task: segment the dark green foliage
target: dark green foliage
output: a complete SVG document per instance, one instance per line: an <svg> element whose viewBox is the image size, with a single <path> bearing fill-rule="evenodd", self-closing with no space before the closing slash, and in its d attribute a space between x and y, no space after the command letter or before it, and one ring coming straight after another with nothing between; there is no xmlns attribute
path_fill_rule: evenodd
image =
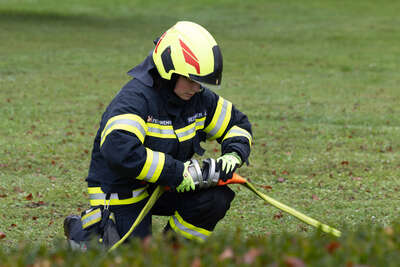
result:
<svg viewBox="0 0 400 267"><path fill-rule="evenodd" d="M110 253L100 249L92 249L86 252L70 251L62 241L58 244L47 248L22 244L17 248L10 251L0 250L0 266L48 266L52 264L59 266L198 266L227 266L240 265L263 266L285 266L300 267L305 265L310 266L355 266L359 265L374 266L397 266L400 261L400 223L393 226L382 228L360 227L356 232L347 232L339 239L318 232L310 236L285 233L278 235L244 237L240 231L215 235L207 242L203 244L194 243L182 240L172 243L158 237L141 241L135 240Z"/></svg>

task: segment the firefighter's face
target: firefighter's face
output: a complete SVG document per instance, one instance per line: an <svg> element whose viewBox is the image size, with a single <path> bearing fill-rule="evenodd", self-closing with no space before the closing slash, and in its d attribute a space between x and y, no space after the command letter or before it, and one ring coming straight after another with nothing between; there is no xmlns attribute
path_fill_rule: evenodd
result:
<svg viewBox="0 0 400 267"><path fill-rule="evenodd" d="M200 85L186 77L182 76L179 76L174 89L174 93L180 98L184 100L190 100L191 97L196 93L200 92Z"/></svg>

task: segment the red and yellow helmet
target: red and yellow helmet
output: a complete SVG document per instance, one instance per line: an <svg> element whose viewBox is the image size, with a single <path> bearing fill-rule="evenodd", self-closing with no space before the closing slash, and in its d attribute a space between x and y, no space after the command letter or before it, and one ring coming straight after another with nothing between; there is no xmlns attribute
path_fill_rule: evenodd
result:
<svg viewBox="0 0 400 267"><path fill-rule="evenodd" d="M223 65L222 55L218 45L210 33L204 28L196 23L185 21L180 21L164 33L158 41L152 54L155 65L161 77L165 79L170 80L173 73L187 77L196 82L206 87L220 86L221 82Z"/></svg>

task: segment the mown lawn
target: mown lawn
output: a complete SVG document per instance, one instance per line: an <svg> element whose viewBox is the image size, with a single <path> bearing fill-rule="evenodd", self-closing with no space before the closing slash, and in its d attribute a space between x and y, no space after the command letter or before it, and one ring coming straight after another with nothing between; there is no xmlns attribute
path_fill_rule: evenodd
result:
<svg viewBox="0 0 400 267"><path fill-rule="evenodd" d="M52 245L55 239L62 238L62 221L69 213L80 213L88 204L85 182L93 139L102 113L109 101L129 79L126 72L141 61L153 47L152 40L178 20L191 20L205 26L220 44L224 58L223 88L218 92L247 114L252 122L255 140L249 165L238 172L249 179L270 196L332 226L350 232L362 225L386 227L399 219L400 203L400 152L400 75L400 34L398 30L400 2L394 1L267 1L238 1L232 0L210 1L84 1L12 0L0 2L0 217L1 247L14 248L20 243ZM237 194L228 216L216 227L216 232L231 235L239 227L243 238L273 236L279 237L284 231L312 237L314 229L266 204L244 189L232 185ZM205 145L209 152L204 157L219 155L218 143ZM154 228L156 233L167 220L156 217Z"/></svg>

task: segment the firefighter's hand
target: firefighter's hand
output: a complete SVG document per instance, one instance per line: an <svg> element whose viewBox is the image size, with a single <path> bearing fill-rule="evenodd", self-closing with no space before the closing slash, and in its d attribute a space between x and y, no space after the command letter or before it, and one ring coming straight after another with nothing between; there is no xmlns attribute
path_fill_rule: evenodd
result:
<svg viewBox="0 0 400 267"><path fill-rule="evenodd" d="M217 159L218 169L219 167L220 173L220 179L224 181L230 179L235 171L242 163L240 156L235 152L233 152L225 154Z"/></svg>
<svg viewBox="0 0 400 267"><path fill-rule="evenodd" d="M188 161L184 163L184 167L183 178L181 184L176 187L176 191L179 192L183 192L193 190L195 189L195 185L193 179L193 178L188 169L189 165L190 165L190 161Z"/></svg>

